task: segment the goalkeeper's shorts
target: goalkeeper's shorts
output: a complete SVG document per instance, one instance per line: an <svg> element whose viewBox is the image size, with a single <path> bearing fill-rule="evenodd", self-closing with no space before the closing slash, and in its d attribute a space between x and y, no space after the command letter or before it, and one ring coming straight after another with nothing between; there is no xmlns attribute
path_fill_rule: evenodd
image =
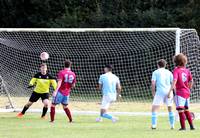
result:
<svg viewBox="0 0 200 138"><path fill-rule="evenodd" d="M29 100L31 102L37 102L41 97L42 101L46 99L49 99L49 93L41 93L33 92Z"/></svg>

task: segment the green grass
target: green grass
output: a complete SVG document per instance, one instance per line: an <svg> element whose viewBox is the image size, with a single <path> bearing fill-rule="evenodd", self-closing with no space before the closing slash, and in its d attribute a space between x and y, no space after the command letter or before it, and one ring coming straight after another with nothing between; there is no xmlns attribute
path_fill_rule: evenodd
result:
<svg viewBox="0 0 200 138"><path fill-rule="evenodd" d="M74 116L75 123L71 124L67 123L65 115L61 114L56 114L56 122L52 124L47 121L49 120L42 120L39 118L40 114L27 113L25 117L21 119L15 117L16 113L0 113L0 138L46 138L77 138L171 138L169 137L178 138L200 138L200 132L198 129L194 131L187 130L186 132L178 132L179 124L177 121L175 130L170 130L168 124L167 117L160 117L159 120L158 130L150 130L150 117L119 116L120 121L114 124L110 120L105 120L101 123L96 123L95 120L96 116ZM195 120L195 126L200 126L200 122Z"/></svg>

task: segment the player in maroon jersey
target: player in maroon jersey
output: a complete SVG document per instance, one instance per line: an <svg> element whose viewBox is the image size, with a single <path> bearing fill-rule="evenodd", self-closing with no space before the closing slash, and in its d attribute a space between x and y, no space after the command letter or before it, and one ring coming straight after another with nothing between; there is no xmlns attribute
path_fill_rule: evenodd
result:
<svg viewBox="0 0 200 138"><path fill-rule="evenodd" d="M76 76L74 72L70 71L72 70L70 69L72 64L70 60L65 60L64 65L65 63L65 68L63 70L59 71L58 76L58 84L56 89L53 93L53 96L52 101L50 114L51 118L51 122L54 122L55 111L55 107L56 105L61 103L65 112L69 119L69 122L72 122L72 118L71 113L68 107L70 93L71 89L75 87L76 80Z"/></svg>
<svg viewBox="0 0 200 138"><path fill-rule="evenodd" d="M191 130L192 130L196 129L194 128L191 114L189 110L190 96L190 89L191 89L193 84L193 80L191 72L186 67L187 62L187 58L184 54L180 53L181 54L176 55L174 59L174 61L176 65L176 67L173 72L173 82L171 88L168 95L169 98L172 94L173 89L175 89L176 93L175 92L175 97L176 109L178 110L179 114L180 121L181 127L179 130L182 131L182 130L186 130L185 123L185 116L188 121Z"/></svg>

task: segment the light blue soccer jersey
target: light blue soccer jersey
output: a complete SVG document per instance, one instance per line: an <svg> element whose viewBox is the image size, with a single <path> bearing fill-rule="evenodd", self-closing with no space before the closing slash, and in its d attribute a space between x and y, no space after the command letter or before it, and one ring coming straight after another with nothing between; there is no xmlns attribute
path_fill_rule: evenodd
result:
<svg viewBox="0 0 200 138"><path fill-rule="evenodd" d="M156 94L161 96L166 95L169 91L171 86L172 80L173 82L173 77L172 73L168 70L164 68L160 68L156 70L155 70L152 75L152 81L155 81L156 83Z"/></svg>
<svg viewBox="0 0 200 138"><path fill-rule="evenodd" d="M119 78L114 74L110 72L106 73L100 76L99 80L99 84L102 84L102 91L103 95L108 95L110 93L116 93L117 84L120 84Z"/></svg>

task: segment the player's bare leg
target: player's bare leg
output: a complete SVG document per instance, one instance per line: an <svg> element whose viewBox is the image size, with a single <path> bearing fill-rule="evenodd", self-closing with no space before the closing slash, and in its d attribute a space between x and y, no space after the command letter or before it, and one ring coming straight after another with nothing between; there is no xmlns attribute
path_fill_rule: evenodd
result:
<svg viewBox="0 0 200 138"><path fill-rule="evenodd" d="M42 119L46 119L46 114L48 110L49 102L48 98L47 100L46 98L44 101L43 99L44 108L43 106L43 111L41 117Z"/></svg>
<svg viewBox="0 0 200 138"><path fill-rule="evenodd" d="M100 109L100 117L96 118L96 122L102 122L103 121L101 116L106 112L105 109Z"/></svg>
<svg viewBox="0 0 200 138"><path fill-rule="evenodd" d="M51 104L50 117L51 118L50 122L54 122L55 114L55 109L56 105L55 104Z"/></svg>
<svg viewBox="0 0 200 138"><path fill-rule="evenodd" d="M63 104L63 109L65 112L68 118L70 123L72 123L72 116L70 111L68 107L68 104L64 105Z"/></svg>
<svg viewBox="0 0 200 138"><path fill-rule="evenodd" d="M170 125L171 129L175 129L174 128L175 119L174 114L172 110L172 106L168 106L169 120Z"/></svg>
<svg viewBox="0 0 200 138"><path fill-rule="evenodd" d="M100 109L100 116L101 116L106 113L107 113L107 109Z"/></svg>
<svg viewBox="0 0 200 138"><path fill-rule="evenodd" d="M18 113L17 116L19 118L23 117L23 116L28 109L28 108L34 103L29 101L24 107L22 111L23 112Z"/></svg>
<svg viewBox="0 0 200 138"><path fill-rule="evenodd" d="M151 125L152 129L156 129L157 125L157 113L160 108L160 106L158 105L152 105L152 127Z"/></svg>

